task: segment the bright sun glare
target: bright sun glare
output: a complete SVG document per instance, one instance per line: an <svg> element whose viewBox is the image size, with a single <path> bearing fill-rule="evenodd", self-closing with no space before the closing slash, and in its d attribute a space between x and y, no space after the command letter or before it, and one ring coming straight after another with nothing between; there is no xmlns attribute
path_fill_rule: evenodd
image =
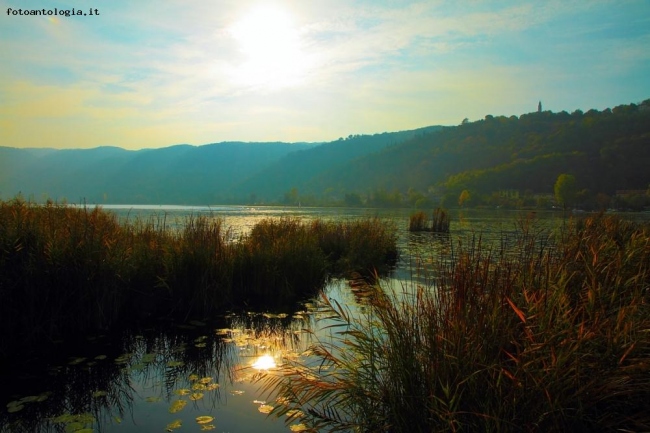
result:
<svg viewBox="0 0 650 433"><path fill-rule="evenodd" d="M253 363L253 367L258 370L268 370L276 367L276 363L273 357L272 356L267 354L260 357Z"/></svg>
<svg viewBox="0 0 650 433"><path fill-rule="evenodd" d="M306 59L301 49L301 42L299 32L295 27L291 16L287 11L274 7L261 7L250 11L230 28L230 34L237 42L244 59L234 72L234 79L244 85L269 89L273 89L294 86L301 83L307 66Z"/></svg>

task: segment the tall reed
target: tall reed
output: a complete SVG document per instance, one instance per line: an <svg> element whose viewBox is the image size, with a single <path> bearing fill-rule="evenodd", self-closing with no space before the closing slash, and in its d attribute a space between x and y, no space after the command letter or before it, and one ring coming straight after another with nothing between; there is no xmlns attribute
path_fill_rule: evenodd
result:
<svg viewBox="0 0 650 433"><path fill-rule="evenodd" d="M261 376L265 388L281 395L273 414L282 415L298 410L306 424L331 431L395 432L430 431L647 431L650 427L650 308L650 227L602 216L575 222L552 243L546 234L531 229L530 222L521 224L515 253L487 247L478 239L456 248L450 260L439 260L437 284L427 287L413 283L395 291L378 283L365 286L367 304L356 313L323 296L318 312L333 335L331 339L323 338L300 360L287 359L280 371Z"/></svg>
<svg viewBox="0 0 650 433"><path fill-rule="evenodd" d="M415 232L422 231L430 231L436 233L449 233L450 223L450 218L448 213L445 209L437 208L433 211L430 226L425 212L421 211L416 212L410 215L409 222L409 231Z"/></svg>
<svg viewBox="0 0 650 433"><path fill-rule="evenodd" d="M421 211L418 211L410 215L409 220L409 231L413 232L416 231L428 231L427 222L427 216L425 212Z"/></svg>
<svg viewBox="0 0 650 433"><path fill-rule="evenodd" d="M172 230L163 218L120 223L115 215L96 208L77 208L50 202L42 206L19 199L0 203L0 324L3 334L0 344L0 360L11 357L14 349L34 347L46 341L122 326L154 316L166 315L178 318L197 317L234 308L262 307L267 309L286 308L300 299L314 296L331 276L355 270L388 269L397 257L396 236L392 227L376 219L353 221L343 223L307 222L289 218L263 220L249 234L232 241L232 235L221 219L210 216L190 216L179 230Z"/></svg>
<svg viewBox="0 0 650 433"><path fill-rule="evenodd" d="M431 231L438 233L449 233L450 225L450 219L449 215L447 211L441 208L437 208L433 211L432 218L432 222Z"/></svg>

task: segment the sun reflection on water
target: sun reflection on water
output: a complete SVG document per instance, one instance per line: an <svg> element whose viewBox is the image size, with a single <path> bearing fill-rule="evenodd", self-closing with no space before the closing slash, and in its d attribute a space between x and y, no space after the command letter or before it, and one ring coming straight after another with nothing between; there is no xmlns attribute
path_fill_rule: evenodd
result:
<svg viewBox="0 0 650 433"><path fill-rule="evenodd" d="M269 370L277 367L275 360L271 355L266 354L259 357L252 365L254 369L261 370Z"/></svg>

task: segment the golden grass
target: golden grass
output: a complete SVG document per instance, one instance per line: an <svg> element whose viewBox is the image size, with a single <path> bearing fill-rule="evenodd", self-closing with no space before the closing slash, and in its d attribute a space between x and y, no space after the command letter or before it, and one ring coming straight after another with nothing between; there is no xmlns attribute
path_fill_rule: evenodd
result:
<svg viewBox="0 0 650 433"><path fill-rule="evenodd" d="M614 218L600 216L577 221L556 238L534 228L534 220L520 221L520 236L514 250L493 250L476 241L457 248L451 258L441 258L433 286L407 285L398 293L378 283L364 286L366 304L356 313L324 296L320 303L320 314L334 337L317 342L301 360L287 360L279 371L261 376L266 391L279 393L282 403L272 411L279 416L291 410L301 410L305 424L329 431L361 431L365 432L460 431L646 431L650 430L650 247L650 228Z"/></svg>

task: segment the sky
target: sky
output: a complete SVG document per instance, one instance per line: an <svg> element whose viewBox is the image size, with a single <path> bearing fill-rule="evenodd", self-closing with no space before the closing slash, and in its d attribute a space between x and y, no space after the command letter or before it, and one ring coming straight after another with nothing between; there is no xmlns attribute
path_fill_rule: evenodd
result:
<svg viewBox="0 0 650 433"><path fill-rule="evenodd" d="M522 0L502 1L462 0L453 1L341 0L155 0L0 0L0 146L18 147L85 148L112 146L133 149L165 147L181 143L197 145L225 141L326 142L353 134L370 134L411 129L432 125L458 125L465 118L477 121L489 114L511 116L536 111L540 99L544 110L567 111L611 108L650 99L650 0ZM23 15L29 9L57 12L80 11L87 15Z"/></svg>

